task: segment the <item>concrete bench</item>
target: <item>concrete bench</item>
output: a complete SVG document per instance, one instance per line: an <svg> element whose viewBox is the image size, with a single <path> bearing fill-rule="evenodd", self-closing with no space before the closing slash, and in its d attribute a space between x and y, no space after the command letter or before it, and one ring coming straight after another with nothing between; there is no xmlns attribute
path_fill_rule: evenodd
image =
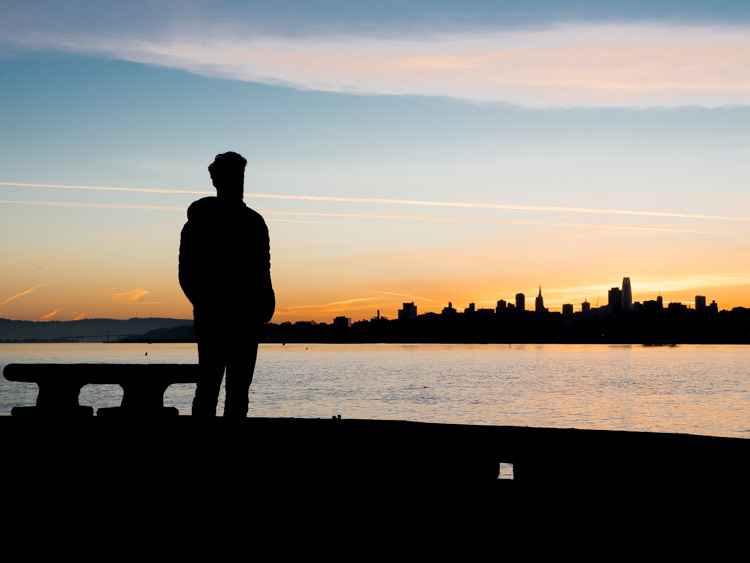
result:
<svg viewBox="0 0 750 563"><path fill-rule="evenodd" d="M122 406L108 409L100 408L97 415L133 414L178 415L178 409L163 406L163 394L171 384L196 384L198 377L198 364L8 364L3 371L5 378L10 381L35 383L40 387L35 407L14 407L11 412L13 416L37 415L93 416L93 407L79 405L79 392L84 385L120 385L123 390Z"/></svg>

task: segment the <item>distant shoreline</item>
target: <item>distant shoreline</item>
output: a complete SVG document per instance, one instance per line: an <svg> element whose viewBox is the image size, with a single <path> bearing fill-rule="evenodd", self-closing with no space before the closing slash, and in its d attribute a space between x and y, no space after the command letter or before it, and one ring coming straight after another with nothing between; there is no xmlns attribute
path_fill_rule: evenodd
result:
<svg viewBox="0 0 750 563"><path fill-rule="evenodd" d="M388 319L381 317L353 322L344 317L337 317L331 324L308 321L270 323L264 326L261 342L274 343L358 343L527 344L629 344L659 346L686 344L750 344L750 309L739 307L728 311L713 312L690 309L667 309L613 312L594 310L566 315L552 312L495 312L491 310L480 310L470 313L437 314L429 313L406 319ZM76 321L17 321L0 318L0 343L120 342L125 343L195 343L195 336L192 320L163 318L101 319L84 319Z"/></svg>

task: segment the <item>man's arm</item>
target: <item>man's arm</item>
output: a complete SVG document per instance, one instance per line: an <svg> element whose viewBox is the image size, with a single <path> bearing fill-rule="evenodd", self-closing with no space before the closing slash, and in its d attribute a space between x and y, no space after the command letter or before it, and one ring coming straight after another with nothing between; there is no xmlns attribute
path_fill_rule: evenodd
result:
<svg viewBox="0 0 750 563"><path fill-rule="evenodd" d="M194 226L189 220L183 228L181 234L179 254L178 278L181 287L186 296L194 306L197 296L196 247L196 235Z"/></svg>
<svg viewBox="0 0 750 563"><path fill-rule="evenodd" d="M265 294L263 302L263 306L261 318L264 323L268 323L272 319L275 309L275 293L272 286L270 271L270 236L265 221L261 218L264 233L265 247L265 251L263 254L263 268L264 276Z"/></svg>

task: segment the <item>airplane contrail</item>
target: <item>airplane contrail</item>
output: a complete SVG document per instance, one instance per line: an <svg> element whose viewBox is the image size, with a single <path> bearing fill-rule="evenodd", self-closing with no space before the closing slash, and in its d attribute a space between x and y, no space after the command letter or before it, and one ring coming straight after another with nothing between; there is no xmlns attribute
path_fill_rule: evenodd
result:
<svg viewBox="0 0 750 563"><path fill-rule="evenodd" d="M365 214L277 211L258 210L265 216L305 216L339 218L408 220L419 221L488 224L499 224L560 227L653 232L697 234L711 234L741 236L747 233L666 228L658 227L649 227L604 225L577 223L485 219L457 218L413 215ZM185 208L166 206L151 206L124 204L87 203L9 200L0 200L0 203L73 207L106 208L113 209L135 209L177 211L184 212Z"/></svg>
<svg viewBox="0 0 750 563"><path fill-rule="evenodd" d="M137 192L153 193L174 194L214 195L216 191L183 190L179 190L148 188L116 187L90 186L70 185L46 184L13 183L7 182L0 182L1 186L32 187L63 189L87 190L98 191L114 191Z"/></svg>
<svg viewBox="0 0 750 563"><path fill-rule="evenodd" d="M0 203L31 205L74 207L103 208L118 209L118 208L127 209L161 210L186 212L185 207L161 206L150 206L142 205L120 204L91 203L81 202L61 202L39 201L5 200L0 200Z"/></svg>
<svg viewBox="0 0 750 563"><path fill-rule="evenodd" d="M544 206L482 202L433 201L425 200L407 200L388 198L366 198L280 194L249 193L244 196L250 198L345 203L398 205L484 209L491 209L513 211L526 211L622 215L641 216L733 221L750 221L750 217L735 217L729 216L642 210L605 209L595 208L555 206ZM37 184L0 182L1 186L34 187L64 189L137 192L147 193L209 195L216 192L210 191L188 190L174 190L150 188L111 187L46 184Z"/></svg>
<svg viewBox="0 0 750 563"><path fill-rule="evenodd" d="M646 216L719 220L736 221L750 221L750 217L737 217L669 212L634 210L604 209L556 206L539 206L515 204L503 204L480 202L458 202L438 201L343 197L266 194L252 193L244 196L271 199L300 200L331 202L365 203L442 207L511 210L553 212L562 212Z"/></svg>

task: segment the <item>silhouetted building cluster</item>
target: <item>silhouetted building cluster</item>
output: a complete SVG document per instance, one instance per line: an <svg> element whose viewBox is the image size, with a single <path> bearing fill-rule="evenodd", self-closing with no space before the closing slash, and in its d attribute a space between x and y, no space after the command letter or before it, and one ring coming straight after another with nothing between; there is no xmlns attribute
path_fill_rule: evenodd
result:
<svg viewBox="0 0 750 563"><path fill-rule="evenodd" d="M328 341L363 342L580 343L618 343L663 344L688 343L750 343L750 311L742 307L720 312L715 301L708 304L705 296L696 296L694 309L682 303L669 303L665 308L662 296L642 302L633 302L630 278L625 277L621 286L609 289L606 306L593 306L586 297L577 313L573 304L562 304L562 312L554 312L545 307L541 286L535 300L535 311L527 311L523 292L516 294L514 302L498 299L495 308L477 308L473 302L460 313L451 301L439 314L431 312L418 315L415 303L404 303L394 321L379 315L373 319L354 322L344 317L337 317L332 324L286 323L268 326L268 340L278 342Z"/></svg>

